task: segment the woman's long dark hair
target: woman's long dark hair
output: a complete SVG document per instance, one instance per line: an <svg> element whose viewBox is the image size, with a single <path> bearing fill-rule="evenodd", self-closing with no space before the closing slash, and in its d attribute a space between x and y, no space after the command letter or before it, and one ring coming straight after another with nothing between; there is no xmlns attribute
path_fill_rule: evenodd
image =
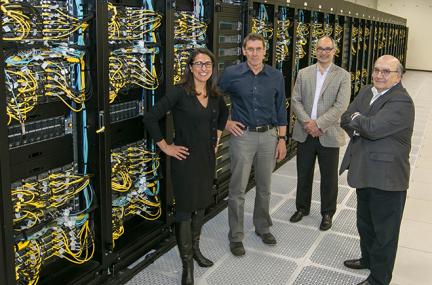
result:
<svg viewBox="0 0 432 285"><path fill-rule="evenodd" d="M193 75L191 71L191 67L197 55L202 54L209 56L212 62L212 74L210 78L206 82L206 88L207 94L210 94L212 96L220 96L221 92L217 86L217 73L215 61L215 57L211 51L206 48L197 48L192 51L187 61L186 69L181 81L177 84L183 87L187 92L188 94L192 94L196 96L201 95L196 92L195 88L194 79Z"/></svg>

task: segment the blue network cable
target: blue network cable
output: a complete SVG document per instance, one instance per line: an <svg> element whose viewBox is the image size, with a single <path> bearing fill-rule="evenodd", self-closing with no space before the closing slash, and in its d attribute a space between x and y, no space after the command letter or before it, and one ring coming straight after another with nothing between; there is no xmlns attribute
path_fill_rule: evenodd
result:
<svg viewBox="0 0 432 285"><path fill-rule="evenodd" d="M83 163L84 164L83 169L83 174L85 175L87 174L88 158L88 144L87 121L87 115L85 103L83 103L82 116L82 139L83 139L82 143ZM93 189L90 183L89 186L83 191L83 195L85 200L86 208L79 213L81 213L86 211L90 208L93 201ZM77 18L81 20L85 17L82 9L83 5L82 0L75 0L76 14L77 12ZM82 67L80 64L76 64L76 72L77 78L76 82L77 86L77 90L81 91L83 87L81 84L81 71ZM83 46L85 45L84 40L84 36L82 33L78 35L77 42L78 45ZM80 52L80 56L84 56L81 54Z"/></svg>

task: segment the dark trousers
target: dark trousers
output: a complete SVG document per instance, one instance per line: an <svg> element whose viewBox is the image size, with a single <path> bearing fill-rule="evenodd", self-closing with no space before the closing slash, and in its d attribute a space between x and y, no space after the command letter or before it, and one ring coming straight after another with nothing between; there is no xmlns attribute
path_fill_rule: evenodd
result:
<svg viewBox="0 0 432 285"><path fill-rule="evenodd" d="M315 163L317 156L321 175L320 193L321 197L321 215L330 214L332 217L336 210L338 187L338 174L339 148L327 147L322 146L318 138L315 138L308 136L305 142L298 144L296 162L297 160L297 184L296 205L297 209L309 213L311 204L312 194L312 188Z"/></svg>
<svg viewBox="0 0 432 285"><path fill-rule="evenodd" d="M385 191L374 188L362 188L357 190L357 226L360 238L360 245L362 257L365 262L365 264L369 266L370 270L369 282L374 285L386 285L390 284L391 278L396 256L400 226L402 218L406 197L406 191Z"/></svg>

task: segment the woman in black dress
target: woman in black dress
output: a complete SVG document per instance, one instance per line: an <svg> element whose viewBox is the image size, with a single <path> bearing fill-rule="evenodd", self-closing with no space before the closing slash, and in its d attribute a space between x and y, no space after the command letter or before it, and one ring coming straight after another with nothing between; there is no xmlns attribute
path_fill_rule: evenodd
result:
<svg viewBox="0 0 432 285"><path fill-rule="evenodd" d="M169 156L173 157L172 162L171 174L175 200L175 232L178 246L183 266L182 284L193 284L193 258L201 267L210 267L214 263L202 255L199 248L199 242L205 208L211 203L212 199L211 189L212 189L215 171L215 155L217 146L228 117L228 110L222 96L216 87L215 60L214 55L206 48L197 48L192 53L187 64L183 80L177 85L156 104L150 112L145 113L144 122L150 134L160 149ZM168 111L172 112L175 130L174 144L169 145L163 138L158 122Z"/></svg>

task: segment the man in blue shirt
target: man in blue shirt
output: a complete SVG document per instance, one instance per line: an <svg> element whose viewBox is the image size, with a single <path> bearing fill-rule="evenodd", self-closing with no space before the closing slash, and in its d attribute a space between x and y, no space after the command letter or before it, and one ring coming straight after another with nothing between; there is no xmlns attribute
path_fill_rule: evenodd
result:
<svg viewBox="0 0 432 285"><path fill-rule="evenodd" d="M230 250L236 256L244 255L245 251L242 242L244 235L244 196L251 170L252 164L254 167L256 186L256 194L253 218L256 234L261 237L263 242L270 245L276 245L276 239L270 232L270 227L272 223L269 211L271 188L271 174L274 169L276 161L284 159L286 155L286 133L287 117L284 79L281 72L263 63L266 51L264 39L260 34L252 33L244 38L242 51L247 61L227 68L222 75L218 86L231 98L231 117L226 124L226 128L232 135L230 140L231 178L229 188L228 211L230 231L229 232Z"/></svg>

